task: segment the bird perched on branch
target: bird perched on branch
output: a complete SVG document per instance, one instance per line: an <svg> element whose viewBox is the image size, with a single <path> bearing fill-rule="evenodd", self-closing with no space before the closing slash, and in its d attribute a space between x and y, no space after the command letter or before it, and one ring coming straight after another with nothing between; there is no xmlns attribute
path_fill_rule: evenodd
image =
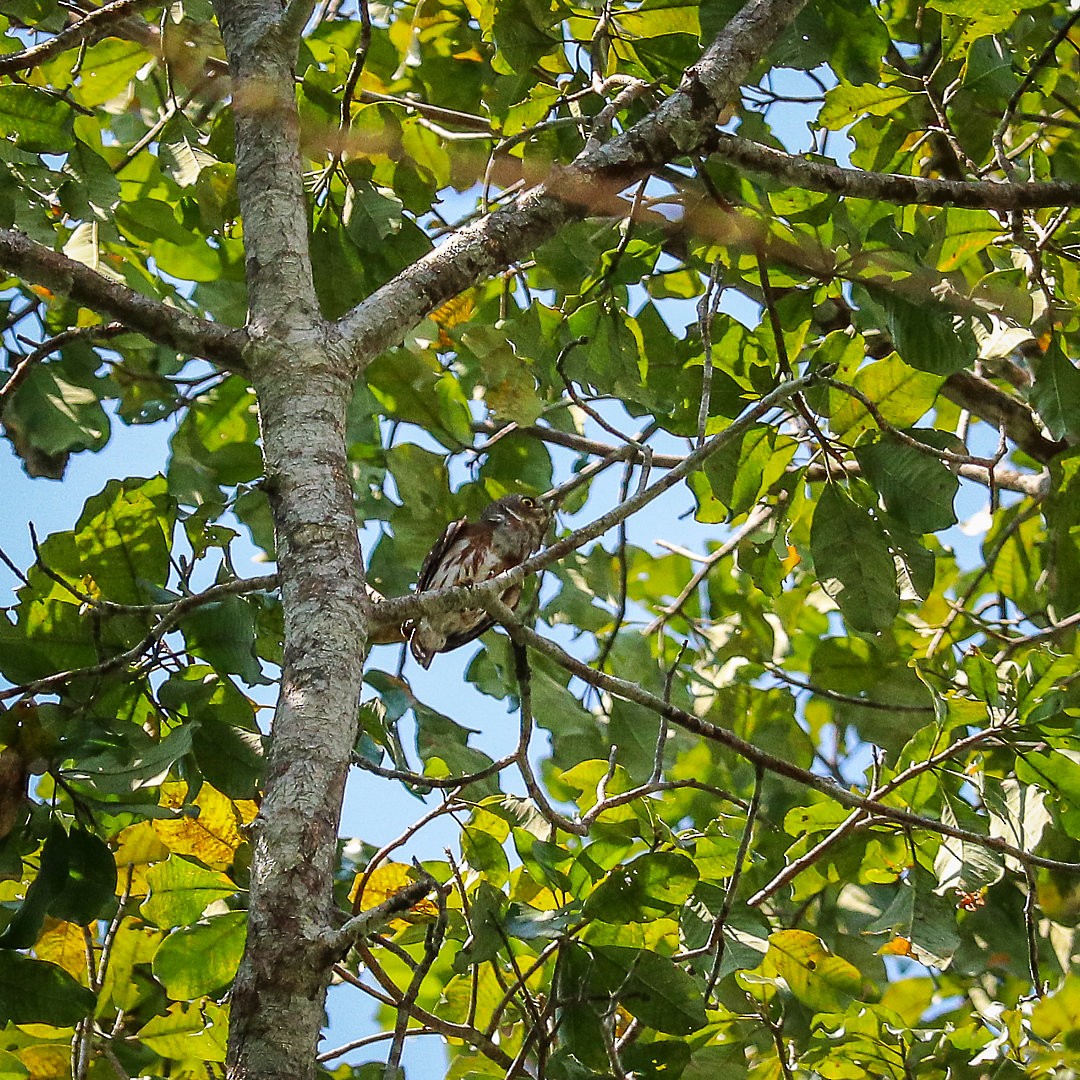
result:
<svg viewBox="0 0 1080 1080"><path fill-rule="evenodd" d="M551 511L536 498L513 494L499 499L488 506L475 523L462 518L449 525L427 555L420 570L416 591L423 592L483 581L521 563L540 547L551 519ZM402 626L413 656L426 670L435 653L450 651L473 640L492 626L495 620L482 609L468 609L423 616ZM506 589L500 599L513 609L520 599L523 586L520 582Z"/></svg>

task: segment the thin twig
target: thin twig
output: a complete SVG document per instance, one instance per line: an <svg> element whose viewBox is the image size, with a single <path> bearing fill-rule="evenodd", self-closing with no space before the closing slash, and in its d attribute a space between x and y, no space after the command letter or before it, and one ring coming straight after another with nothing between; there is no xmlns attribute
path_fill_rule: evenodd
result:
<svg viewBox="0 0 1080 1080"><path fill-rule="evenodd" d="M624 519L618 524L615 556L618 566L618 575L616 605L611 631L604 641L595 662L598 668L603 668L613 648L626 616L628 589L627 540L627 525ZM633 462L626 462L620 485L619 502L623 502L627 498L634 467Z"/></svg>
<svg viewBox="0 0 1080 1080"><path fill-rule="evenodd" d="M528 758L527 749L531 736L533 721L531 702L531 674L526 647L512 640L519 700L520 730L519 745L526 750L518 755L518 767L527 791L545 820L555 829L583 837L588 835L588 828L581 822L573 820L555 810L537 781Z"/></svg>
<svg viewBox="0 0 1080 1080"><path fill-rule="evenodd" d="M477 1049L492 1061L504 1069L508 1078L516 1076L529 1077L528 1072L520 1067L512 1069L513 1059L486 1035L473 1027L447 1021L414 1003L411 1008L412 1017L420 1023L446 1037L461 1040ZM388 995L392 1006L396 1007L402 1002L402 993L364 942L360 940L356 947L367 969Z"/></svg>
<svg viewBox="0 0 1080 1080"><path fill-rule="evenodd" d="M778 500L775 504L760 503L751 510L745 522L718 548L703 560L703 564L693 575L674 600L661 610L661 614L643 629L642 634L647 637L656 632L672 617L681 612L683 607L714 566L733 552L745 539L768 521L780 508L782 501Z"/></svg>
<svg viewBox="0 0 1080 1080"><path fill-rule="evenodd" d="M357 86L365 64L371 41L372 29L368 0L358 0L361 29L359 42L344 85L340 106L338 136L331 160L319 178L315 193L317 198L339 167L351 132L352 120L351 108Z"/></svg>
<svg viewBox="0 0 1080 1080"><path fill-rule="evenodd" d="M1031 979L1033 994L1040 999L1044 996L1045 989L1039 973L1038 952L1038 944L1036 932L1036 917L1037 885L1034 873L1030 867L1023 866L1027 886L1023 911L1026 935L1029 973Z"/></svg>
<svg viewBox="0 0 1080 1080"><path fill-rule="evenodd" d="M323 1063L369 1045L395 1038L396 1030L378 1032L358 1038L317 1055L315 1059L317 1063ZM409 1028L404 1032L404 1037L439 1034L436 1030L425 1027Z"/></svg>
<svg viewBox="0 0 1080 1080"><path fill-rule="evenodd" d="M36 67L58 53L85 42L90 38L106 34L111 27L142 7L148 6L153 0L112 0L84 16L47 40L0 59L0 77Z"/></svg>
<svg viewBox="0 0 1080 1080"><path fill-rule="evenodd" d="M755 253L764 303L771 329L777 354L779 370L784 377L791 378L793 374L783 330L772 287L764 243L760 242L755 245ZM811 434L817 442L827 462L830 457L842 466L844 462L844 455L838 451L820 428L801 393L792 400Z"/></svg>
<svg viewBox="0 0 1080 1080"><path fill-rule="evenodd" d="M803 871L821 858L823 854L862 825L868 815L864 809L857 809L802 855L786 865L765 885L746 901L748 907L758 906L794 879ZM984 742L1000 737L1003 724L978 730L978 731L949 745L941 752L933 752L926 758L909 766L879 787L876 781L876 776L866 797L872 801L882 800L910 781Z"/></svg>
<svg viewBox="0 0 1080 1080"><path fill-rule="evenodd" d="M732 873L728 883L722 908L710 932L710 938L714 939L716 954L706 984L704 996L706 1001L710 999L719 976L726 946L724 931L733 908L738 887L760 805L764 768L761 763L756 763L754 787Z"/></svg>
<svg viewBox="0 0 1080 1080"><path fill-rule="evenodd" d="M205 604L223 597L263 590L276 584L276 575L269 575L263 578L236 580L211 587L204 591L164 605L116 605L103 601L95 601L92 605L106 611L119 611L125 609L153 614L160 612L162 616L156 624L136 645L95 665L63 671L23 684L0 690L0 701L17 696L50 692L76 679L96 677L121 668L138 660L171 631L187 614ZM72 587L64 583L70 590L75 591Z"/></svg>
<svg viewBox="0 0 1080 1080"><path fill-rule="evenodd" d="M385 1080L396 1080L406 1033L412 1010L418 997L423 980L440 952L446 928L447 914L444 888L436 886L435 891L439 912L436 922L428 928L424 946L424 954L414 971L409 986L398 1004L394 1035L384 1073Z"/></svg>
<svg viewBox="0 0 1080 1080"><path fill-rule="evenodd" d="M711 402L711 392L714 366L713 361L711 331L713 322L726 286L720 283L720 275L722 268L721 256L718 255L711 268L705 291L697 305L699 332L703 350L703 365L702 384L697 425L697 445L701 447L705 443Z"/></svg>
<svg viewBox="0 0 1080 1080"><path fill-rule="evenodd" d="M762 666L774 676L791 686L801 690L806 690L814 695L830 700L874 710L889 712L914 713L934 713L934 706L910 705L898 702L878 701L832 690L799 680L775 664L763 661Z"/></svg>
<svg viewBox="0 0 1080 1080"><path fill-rule="evenodd" d="M1039 72L1054 56L1059 45L1068 38L1080 15L1080 11L1074 11L1059 29L1030 67L1013 92L992 137L992 144L995 148L995 155L1001 165L1001 160L1004 156L1004 137L1023 96L1028 91ZM1008 176L1011 171L1006 164L1004 170Z"/></svg>
<svg viewBox="0 0 1080 1080"><path fill-rule="evenodd" d="M67 330L38 345L21 359L0 388L0 414L2 414L8 400L18 389L30 374L35 365L71 341L86 338L98 338L107 339L129 331L123 324L115 323Z"/></svg>
<svg viewBox="0 0 1080 1080"><path fill-rule="evenodd" d="M764 750L721 727L664 701L636 683L597 671L521 623L507 606L496 596L484 605L507 630L511 638L551 658L567 671L594 686L627 700L644 706L694 734L724 746L751 763L819 792L848 808L868 810L898 825L926 830L965 841L1002 855L1012 856L1024 864L1080 875L1080 863L1048 858L1025 851L1001 838L983 835L866 797Z"/></svg>

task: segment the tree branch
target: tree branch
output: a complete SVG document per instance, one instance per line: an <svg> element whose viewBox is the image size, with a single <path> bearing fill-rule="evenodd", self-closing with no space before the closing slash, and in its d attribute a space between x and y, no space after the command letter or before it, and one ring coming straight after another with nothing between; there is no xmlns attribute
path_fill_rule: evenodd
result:
<svg viewBox="0 0 1080 1080"><path fill-rule="evenodd" d="M327 936L326 948L336 956L344 955L355 943L364 937L381 929L394 919L402 915L434 891L438 891L439 885L430 875L425 874L392 895L386 900L353 916L338 930Z"/></svg>
<svg viewBox="0 0 1080 1080"><path fill-rule="evenodd" d="M1013 210L1080 205L1080 184L1063 181L1039 182L1021 184L943 180L849 169L786 153L734 135L717 132L709 149L717 156L748 170L760 172L796 187L849 197L906 205L928 205L997 210Z"/></svg>
<svg viewBox="0 0 1080 1080"><path fill-rule="evenodd" d="M979 417L996 426L993 409L1009 410L1006 433L1011 439L1014 434L1025 440L1017 446L1033 457L1047 453L1054 445L1038 433L1034 418L1026 406L1005 394L992 384L972 376L980 384L979 392L984 398L981 406L987 415ZM538 425L498 425L490 420L474 424L474 430L495 436L511 430L546 443L605 458L616 454L623 460L630 455L625 448L576 434ZM956 467L960 475L985 486L1014 491L1035 499L1046 495L1048 477L1046 473L1024 473L998 466L991 470L981 465L965 463ZM943 393L951 400L975 413L977 404L959 381L954 385L951 378L944 385ZM840 467L833 463L828 469L821 465L791 466L788 472L805 470L806 479L812 482L827 481ZM686 456L653 452L649 460L652 466L663 469L677 467ZM861 475L861 470L857 462L848 461L843 467L849 475Z"/></svg>
<svg viewBox="0 0 1080 1080"><path fill-rule="evenodd" d="M148 6L154 0L114 0L88 13L49 39L19 52L0 57L0 77L36 67L58 53L107 32L112 26L143 7Z"/></svg>
<svg viewBox="0 0 1080 1080"><path fill-rule="evenodd" d="M101 606L108 610L138 613L162 614L161 618L136 645L95 665L60 672L26 683L0 690L0 701L13 697L52 692L76 679L97 676L116 670L139 659L167 634L190 612L206 604L225 597L272 588L277 585L277 575L269 575L261 578L235 580L211 587L201 592L164 605L111 605L106 602L94 602L92 606ZM78 595L66 581L54 578L70 591Z"/></svg>
<svg viewBox="0 0 1080 1080"><path fill-rule="evenodd" d="M732 18L696 64L687 71L678 89L643 120L602 146L588 146L575 160L511 203L449 237L444 244L413 264L337 321L334 328L358 368L399 339L426 314L493 272L502 270L555 234L564 223L580 215L582 207L626 214L619 193L660 165L693 152L703 145L714 128L718 112L736 95L740 84L757 61L804 6L807 0L752 0Z"/></svg>
<svg viewBox="0 0 1080 1080"><path fill-rule="evenodd" d="M72 340L83 338L111 338L128 330L124 325L117 323L93 326L67 330L42 343L23 356L0 387L0 417L8 401L31 373L35 365Z"/></svg>
<svg viewBox="0 0 1080 1080"><path fill-rule="evenodd" d="M1010 844L1002 838L986 836L866 797L821 776L761 749L730 731L672 705L635 683L597 671L568 653L559 646L519 622L514 613L495 595L486 604L513 639L548 656L566 670L590 685L624 699L641 705L685 730L726 747L749 762L771 773L817 791L846 807L865 810L898 825L926 830L972 843L991 851L1017 859L1022 865L1042 867L1080 875L1080 862L1069 862L1036 855Z"/></svg>
<svg viewBox="0 0 1080 1080"><path fill-rule="evenodd" d="M236 371L243 368L242 351L246 338L245 332L208 321L136 292L125 285L111 280L61 253L53 251L16 230L0 229L0 267L25 280L42 286L87 308L116 320L152 341L191 355L202 357Z"/></svg>
<svg viewBox="0 0 1080 1080"><path fill-rule="evenodd" d="M951 374L941 388L941 393L950 400L977 416L985 422L1005 431L1006 435L1020 450L1044 465L1068 448L1068 442L1050 439L1042 429L1029 406L1006 393L987 380L966 370Z"/></svg>
<svg viewBox="0 0 1080 1080"><path fill-rule="evenodd" d="M727 427L684 458L657 481L636 493L597 519L516 566L484 581L464 586L455 586L388 600L380 608L380 619L388 623L394 620L402 623L407 618L485 606L487 599L500 597L509 587L534 572L552 564L631 516L699 468L708 457L744 433L754 423L773 409L783 406L795 395L817 381L817 376L808 374L799 378L783 382L742 414ZM636 451L632 445L625 448L629 454Z"/></svg>

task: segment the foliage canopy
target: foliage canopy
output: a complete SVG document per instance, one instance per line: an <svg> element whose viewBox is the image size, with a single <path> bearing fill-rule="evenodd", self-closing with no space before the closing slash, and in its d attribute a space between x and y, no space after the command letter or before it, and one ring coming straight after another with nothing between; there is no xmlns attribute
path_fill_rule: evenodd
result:
<svg viewBox="0 0 1080 1080"><path fill-rule="evenodd" d="M410 1039L445 1039L452 1077L1067 1077L1077 1066L1080 772L1077 611L1080 606L1080 341L1077 209L1080 205L1080 16L1052 2L754 1L423 0L393 4L251 0L92 3L0 2L0 311L4 324L0 419L32 489L108 443L114 425L160 425L169 450L89 497L71 528L42 538L0 618L0 1071L10 1077L220 1075L392 1075ZM466 664L467 688L520 716L520 742L503 760L474 735L464 694L422 701L391 649L373 652L356 717L361 648L394 639L422 558L445 525L508 492L560 494L558 533L516 617L484 596L510 633L489 632ZM363 835L334 843L348 747L371 795L400 784L417 795L417 825L380 850ZM313 1050L329 978L378 1008L382 1030L360 1047ZM425 825L447 816L461 828L453 856L425 848ZM242 579L232 561L253 545L281 572ZM365 601L353 537L363 523L368 583L388 600ZM258 712L281 685L273 738Z"/></svg>

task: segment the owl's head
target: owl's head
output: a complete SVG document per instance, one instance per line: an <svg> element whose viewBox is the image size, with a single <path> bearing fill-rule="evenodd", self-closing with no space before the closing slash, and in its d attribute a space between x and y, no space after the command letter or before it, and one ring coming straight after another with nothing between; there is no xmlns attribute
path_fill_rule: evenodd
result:
<svg viewBox="0 0 1080 1080"><path fill-rule="evenodd" d="M508 527L525 530L539 542L547 528L552 516L552 510L539 499L518 494L512 494L503 497L490 504L482 513L480 520L491 523L497 527Z"/></svg>

